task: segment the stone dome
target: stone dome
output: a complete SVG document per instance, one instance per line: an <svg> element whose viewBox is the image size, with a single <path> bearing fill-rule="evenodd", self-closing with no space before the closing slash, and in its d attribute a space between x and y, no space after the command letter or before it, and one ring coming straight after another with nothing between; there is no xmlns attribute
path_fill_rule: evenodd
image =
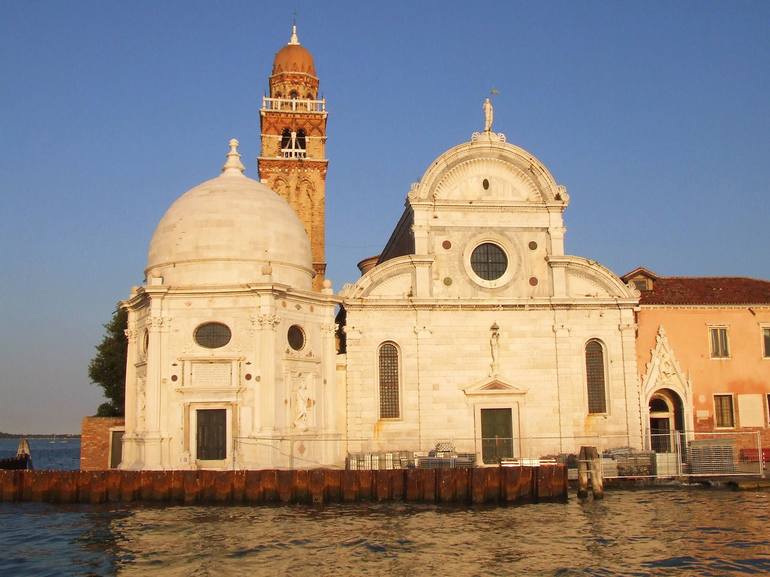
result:
<svg viewBox="0 0 770 577"><path fill-rule="evenodd" d="M162 277L162 285L188 286L236 285L265 282L275 282L310 291L313 274L310 244L303 225L287 202L266 186L244 175L236 140L232 140L227 162L220 176L202 183L186 192L171 205L156 228L149 246L146 275L150 284L153 277Z"/></svg>
<svg viewBox="0 0 770 577"><path fill-rule="evenodd" d="M310 52L303 46L299 42L296 31L296 24L292 28L292 34L289 43L278 51L275 55L272 72L273 75L290 72L301 73L305 73L315 77L316 75L313 58Z"/></svg>

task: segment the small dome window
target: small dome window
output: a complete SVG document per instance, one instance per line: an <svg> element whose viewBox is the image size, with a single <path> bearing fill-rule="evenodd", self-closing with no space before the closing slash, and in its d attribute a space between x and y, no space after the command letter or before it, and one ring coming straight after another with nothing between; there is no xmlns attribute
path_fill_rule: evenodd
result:
<svg viewBox="0 0 770 577"><path fill-rule="evenodd" d="M305 334L302 328L298 325L293 325L289 327L287 335L288 342L290 346L293 350L298 351L303 349L305 345Z"/></svg>
<svg viewBox="0 0 770 577"><path fill-rule="evenodd" d="M485 178L484 180L483 178L482 185L484 190L488 190L490 185L489 180Z"/></svg>
<svg viewBox="0 0 770 577"><path fill-rule="evenodd" d="M202 347L212 349L223 347L229 343L231 339L231 332L228 326L222 323L216 322L210 322L201 325L195 330L194 335L195 342Z"/></svg>

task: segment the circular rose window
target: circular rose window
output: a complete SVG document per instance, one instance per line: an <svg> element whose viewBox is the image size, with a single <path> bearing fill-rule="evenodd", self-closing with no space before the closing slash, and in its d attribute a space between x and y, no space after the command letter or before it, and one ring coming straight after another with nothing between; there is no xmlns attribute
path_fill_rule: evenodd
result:
<svg viewBox="0 0 770 577"><path fill-rule="evenodd" d="M305 344L305 336L304 332L300 326L296 325L293 325L289 327L287 335L288 341L291 348L297 351L301 350Z"/></svg>
<svg viewBox="0 0 770 577"><path fill-rule="evenodd" d="M508 260L506 254L498 244L489 243L482 243L473 250L470 260L472 271L482 279L489 281L497 280L505 274L508 266Z"/></svg>
<svg viewBox="0 0 770 577"><path fill-rule="evenodd" d="M211 322L200 325L195 331L194 338L196 343L203 347L212 349L222 347L228 344L231 339L231 332L228 326L217 322Z"/></svg>

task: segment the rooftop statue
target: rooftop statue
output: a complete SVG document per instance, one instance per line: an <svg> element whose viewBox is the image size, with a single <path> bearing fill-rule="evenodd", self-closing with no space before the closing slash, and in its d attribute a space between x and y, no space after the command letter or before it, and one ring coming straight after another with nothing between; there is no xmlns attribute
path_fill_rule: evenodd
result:
<svg viewBox="0 0 770 577"><path fill-rule="evenodd" d="M483 108L485 119L485 125L484 132L491 132L493 123L494 115L493 105L492 104L490 98L487 97L483 104Z"/></svg>

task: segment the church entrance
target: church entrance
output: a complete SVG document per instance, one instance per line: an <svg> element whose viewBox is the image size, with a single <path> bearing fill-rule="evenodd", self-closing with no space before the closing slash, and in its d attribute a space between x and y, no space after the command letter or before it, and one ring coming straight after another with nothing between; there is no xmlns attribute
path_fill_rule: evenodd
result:
<svg viewBox="0 0 770 577"><path fill-rule="evenodd" d="M668 389L661 389L653 394L649 402L649 414L650 448L657 453L670 453L676 451L676 435L684 431L682 401L676 393Z"/></svg>
<svg viewBox="0 0 770 577"><path fill-rule="evenodd" d="M513 439L512 412L511 408L491 408L480 410L481 419L482 449L482 460L484 464L490 464L499 463L501 459L513 458Z"/></svg>
<svg viewBox="0 0 770 577"><path fill-rule="evenodd" d="M226 409L200 409L196 411L197 423L196 456L198 460L224 460L226 457Z"/></svg>

